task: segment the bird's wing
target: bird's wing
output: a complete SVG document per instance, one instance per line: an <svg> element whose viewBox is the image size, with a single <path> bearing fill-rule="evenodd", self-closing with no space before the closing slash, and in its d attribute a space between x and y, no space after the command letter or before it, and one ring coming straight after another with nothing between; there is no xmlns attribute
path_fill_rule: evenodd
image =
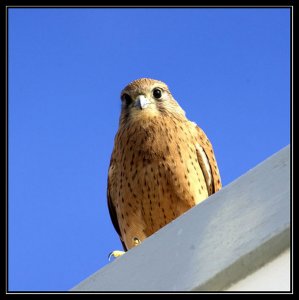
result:
<svg viewBox="0 0 299 300"><path fill-rule="evenodd" d="M109 212L112 223L115 229L118 234L121 241L123 247L126 252L127 250L127 249L124 242L123 242L121 234L118 220L116 211L111 196L111 188L113 188L113 183L115 180L115 173L113 172L114 168L114 160L112 156L111 160L108 173L107 195L107 199Z"/></svg>
<svg viewBox="0 0 299 300"><path fill-rule="evenodd" d="M219 171L215 157L212 145L203 130L199 128L196 124L192 122L192 124L195 124L195 128L197 133L197 142L195 145L198 161L203 172L206 183L208 190L208 194L210 195L220 190L222 186Z"/></svg>

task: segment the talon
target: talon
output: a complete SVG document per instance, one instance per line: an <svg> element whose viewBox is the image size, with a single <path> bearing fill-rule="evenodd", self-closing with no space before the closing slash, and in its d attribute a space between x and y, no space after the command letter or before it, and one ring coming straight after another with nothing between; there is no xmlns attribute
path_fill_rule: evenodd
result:
<svg viewBox="0 0 299 300"><path fill-rule="evenodd" d="M136 237L134 237L133 240L134 246L136 246L140 244L142 242Z"/></svg>
<svg viewBox="0 0 299 300"><path fill-rule="evenodd" d="M108 259L110 262L111 258L112 257L116 258L121 256L125 253L124 251L116 250L114 251L113 251L109 254Z"/></svg>

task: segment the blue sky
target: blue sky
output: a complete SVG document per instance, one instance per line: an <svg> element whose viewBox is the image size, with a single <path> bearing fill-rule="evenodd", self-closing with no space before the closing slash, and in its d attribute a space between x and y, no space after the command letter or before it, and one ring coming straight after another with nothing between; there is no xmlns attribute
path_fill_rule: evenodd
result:
<svg viewBox="0 0 299 300"><path fill-rule="evenodd" d="M130 9L79 8L67 9L41 8L8 8L8 68L9 90L8 105L9 153L8 168L9 248L8 275L10 291L66 291L108 263L107 255L113 250L122 248L110 219L106 203L107 172L120 112L120 92L130 81L142 77L158 79L167 83L174 97L186 112L188 118L203 128L213 144L224 186L240 176L274 153L290 143L290 10L286 8L238 9L234 8Z"/></svg>

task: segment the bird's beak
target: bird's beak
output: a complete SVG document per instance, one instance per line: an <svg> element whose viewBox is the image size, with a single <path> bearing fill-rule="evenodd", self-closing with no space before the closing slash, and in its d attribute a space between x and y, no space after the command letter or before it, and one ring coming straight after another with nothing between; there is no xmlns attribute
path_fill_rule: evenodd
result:
<svg viewBox="0 0 299 300"><path fill-rule="evenodd" d="M136 102L136 106L140 107L142 109L146 108L150 103L150 101L143 95L139 95L138 97L137 95Z"/></svg>

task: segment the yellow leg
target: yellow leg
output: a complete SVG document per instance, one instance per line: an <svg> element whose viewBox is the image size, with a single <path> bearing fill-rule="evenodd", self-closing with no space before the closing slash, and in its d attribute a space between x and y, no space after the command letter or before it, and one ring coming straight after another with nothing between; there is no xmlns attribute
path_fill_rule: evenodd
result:
<svg viewBox="0 0 299 300"><path fill-rule="evenodd" d="M134 246L136 246L140 244L141 242L138 238L134 237L133 240Z"/></svg>
<svg viewBox="0 0 299 300"><path fill-rule="evenodd" d="M121 256L125 253L124 251L116 250L114 251L113 251L109 254L108 259L110 262L111 258L112 257L116 258ZM140 244L141 242L138 238L134 237L133 240L133 245L136 246Z"/></svg>
<svg viewBox="0 0 299 300"><path fill-rule="evenodd" d="M110 262L111 258L112 257L116 258L121 256L125 253L124 251L116 250L114 251L113 251L109 254L108 259Z"/></svg>

